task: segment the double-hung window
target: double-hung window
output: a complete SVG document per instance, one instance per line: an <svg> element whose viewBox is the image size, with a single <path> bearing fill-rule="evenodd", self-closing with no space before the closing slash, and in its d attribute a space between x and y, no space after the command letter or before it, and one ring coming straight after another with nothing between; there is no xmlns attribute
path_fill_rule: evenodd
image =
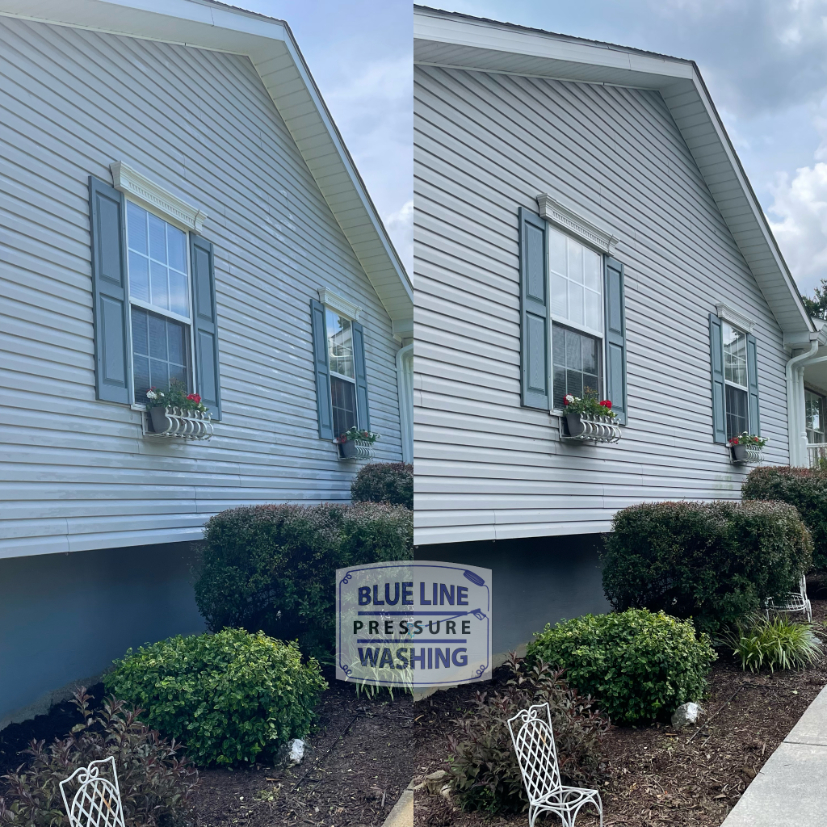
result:
<svg viewBox="0 0 827 827"><path fill-rule="evenodd" d="M549 273L553 384L552 408L564 409L564 397L568 394L578 397L587 396L603 397L602 365L603 361L603 285L602 260L600 255L574 239L549 226Z"/></svg>
<svg viewBox="0 0 827 827"><path fill-rule="evenodd" d="M330 385L334 433L339 436L358 424L358 411L352 321L329 308L325 308L328 351L330 370Z"/></svg>
<svg viewBox="0 0 827 827"><path fill-rule="evenodd" d="M724 320L722 324L722 333L724 360L725 401L726 413L726 431L727 439L732 439L749 430L749 388L747 354L747 335Z"/></svg>
<svg viewBox="0 0 827 827"><path fill-rule="evenodd" d="M805 408L807 441L811 444L825 444L825 400L823 396L812 391L805 389Z"/></svg>
<svg viewBox="0 0 827 827"><path fill-rule="evenodd" d="M131 201L126 202L129 298L132 339L132 357L134 402L146 402L146 391L151 387L167 389L174 380L184 385L189 392L192 388L191 361L191 309L187 234L166 221Z"/></svg>

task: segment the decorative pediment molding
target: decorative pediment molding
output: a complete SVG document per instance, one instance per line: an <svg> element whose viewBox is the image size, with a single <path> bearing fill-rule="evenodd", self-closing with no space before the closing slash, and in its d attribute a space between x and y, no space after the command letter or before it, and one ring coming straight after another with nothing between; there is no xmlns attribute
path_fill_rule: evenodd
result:
<svg viewBox="0 0 827 827"><path fill-rule="evenodd" d="M358 321L362 308L327 288L319 288L318 290L320 303L338 312L354 321Z"/></svg>
<svg viewBox="0 0 827 827"><path fill-rule="evenodd" d="M612 254L615 246L619 243L619 239L611 232L597 225L590 219L580 214L575 210L563 204L553 196L547 193L536 195L540 217L561 228L579 240L603 253Z"/></svg>
<svg viewBox="0 0 827 827"><path fill-rule="evenodd" d="M756 323L751 319L740 312L723 303L716 304L716 311L719 318L748 333L752 333Z"/></svg>
<svg viewBox="0 0 827 827"><path fill-rule="evenodd" d="M186 230L201 233L203 224L207 217L206 213L199 209L190 205L123 162L115 162L110 165L114 188L123 192L139 203L159 213L170 222Z"/></svg>

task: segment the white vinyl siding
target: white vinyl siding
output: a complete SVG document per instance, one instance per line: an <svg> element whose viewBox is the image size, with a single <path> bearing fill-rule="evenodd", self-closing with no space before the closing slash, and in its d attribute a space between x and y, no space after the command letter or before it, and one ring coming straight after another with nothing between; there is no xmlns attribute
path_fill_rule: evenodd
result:
<svg viewBox="0 0 827 827"><path fill-rule="evenodd" d="M736 295L756 324L762 433L771 439L763 454L770 465L788 463L783 336L662 97L653 91L422 66L415 67L415 280L416 284L415 537L416 544L607 531L617 509L647 500L738 498L745 471L731 465L725 446L713 444L708 315L727 296ZM559 417L520 405L519 207L537 212L536 194L551 191L612 229L620 241L613 255L624 264L629 422L618 445L573 445L559 440Z"/></svg>
<svg viewBox="0 0 827 827"><path fill-rule="evenodd" d="M0 285L0 555L31 554L196 539L210 515L234 506L273 502L346 502L357 465L337 461L337 446L319 439L308 302L325 286L353 299L362 307L372 428L382 435L375 447L378 461L399 461L401 454L394 339L389 318L251 62L240 56L62 27L0 18L0 144L3 150L0 213L3 264ZM206 445L144 439L138 410L95 400L88 175L110 182L109 164L121 159L208 214L203 236L214 242L223 417L212 440Z"/></svg>

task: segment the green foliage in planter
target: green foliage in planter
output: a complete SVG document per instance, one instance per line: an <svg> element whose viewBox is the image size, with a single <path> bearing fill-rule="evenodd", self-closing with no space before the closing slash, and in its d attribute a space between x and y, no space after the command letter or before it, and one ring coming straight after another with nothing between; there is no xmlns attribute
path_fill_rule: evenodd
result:
<svg viewBox="0 0 827 827"><path fill-rule="evenodd" d="M756 468L751 471L742 488L743 500L767 500L785 502L795 507L812 534L814 548L813 555L813 568L823 571L827 569L827 469L821 468L815 469L767 466Z"/></svg>
<svg viewBox="0 0 827 827"><path fill-rule="evenodd" d="M748 669L756 673L766 666L773 673L777 669L801 669L820 659L822 645L810 624L797 622L787 617L776 616L769 619L763 613L750 618L746 623L738 624L735 629L725 635L724 640L733 649L733 654L744 670Z"/></svg>
<svg viewBox="0 0 827 827"><path fill-rule="evenodd" d="M65 738L57 738L48 748L43 741L34 741L22 754L27 759L21 768L4 777L7 783L6 799L0 797L0 824L18 827L52 827L68 824L59 784L77 769L95 761L114 756L126 827L174 827L191 823L191 797L198 780L198 772L181 752L178 744L166 740L139 720L140 709L128 709L122 701L109 697L96 712L90 708L91 698L82 687L75 694L73 701L79 712L79 722Z"/></svg>
<svg viewBox="0 0 827 827"><path fill-rule="evenodd" d="M335 649L335 570L352 565L412 558L412 512L404 507L375 503L363 503L350 506L325 504L315 506L273 505L239 508L225 511L210 519L206 527L201 569L195 586L196 602L210 629L216 631L226 627L240 627L252 632L260 630L282 640L298 639L303 651L323 661L331 660Z"/></svg>
<svg viewBox="0 0 827 827"><path fill-rule="evenodd" d="M608 720L595 710L591 699L581 696L566 683L561 672L551 669L548 664L539 661L531 667L512 654L507 662L510 678L501 690L494 692L478 692L472 706L460 721L458 734L450 736L448 762L450 783L463 809L495 812L519 812L527 809L528 801L507 723L508 719L533 704L549 703L552 715L552 724L563 783L578 786L588 786L597 778L601 757L601 739L608 726Z"/></svg>
<svg viewBox="0 0 827 827"><path fill-rule="evenodd" d="M394 505L401 505L413 510L413 465L399 462L398 463L370 463L361 468L351 486L351 495L353 502L382 502Z"/></svg>
<svg viewBox="0 0 827 827"><path fill-rule="evenodd" d="M595 696L597 706L616 723L630 724L645 723L669 715L684 702L700 700L704 692L708 673L716 655L706 634L697 636L693 624L659 612L655 614L643 609L631 609L621 613L587 615L546 628L529 643L527 657L533 662L539 659L566 670L567 680L580 691Z"/></svg>
<svg viewBox="0 0 827 827"><path fill-rule="evenodd" d="M720 502L708 503L670 502L632 506L616 513L612 533L607 536L603 558L603 585L607 598L615 609L640 608L665 611L679 618L693 618L697 629L713 634L761 608L766 598L777 598L795 589L801 573L811 566L812 543L810 535L794 507L781 503L759 502Z"/></svg>
<svg viewBox="0 0 827 827"><path fill-rule="evenodd" d="M276 749L290 739L305 737L314 719L314 709L320 694L327 687L316 661L311 659L304 664L297 644L277 641L261 633L251 634L239 629L226 629L218 633L171 638L127 653L104 678L107 690L143 708L141 718L164 734L184 741L189 756L199 765L234 765L272 757Z"/></svg>

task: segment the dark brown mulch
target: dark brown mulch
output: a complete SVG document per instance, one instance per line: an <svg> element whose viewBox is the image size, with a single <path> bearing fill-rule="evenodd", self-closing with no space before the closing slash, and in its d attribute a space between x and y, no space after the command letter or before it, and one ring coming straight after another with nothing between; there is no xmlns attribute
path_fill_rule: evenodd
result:
<svg viewBox="0 0 827 827"><path fill-rule="evenodd" d="M260 766L234 770L218 769L200 770L201 781L195 795L196 824L200 827L262 827L310 825L317 827L380 827L413 774L412 743L412 704L409 696L394 695L393 701L385 692L374 699L357 696L354 688L326 674L330 687L322 696L317 712L319 717L316 730L307 737L308 751L302 763L292 768ZM77 710L68 702L53 706L48 714L0 730L0 776L16 768L25 760L17 754L34 738L51 742L56 737L64 737L78 721ZM98 702L103 694L102 684L91 688ZM0 781L0 796L6 786Z"/></svg>
<svg viewBox="0 0 827 827"><path fill-rule="evenodd" d="M612 728L603 742L608 770L599 787L604 803L605 827L718 827L768 758L827 682L827 659L804 671L751 674L736 667L726 652L722 652L710 675L709 696L703 704L708 714L700 727L676 735L669 726L659 725L642 728ZM415 705L416 779L446 766L446 736L476 690L472 686L435 694ZM527 814L506 817L460 812L441 795L416 792L415 821L416 827L526 827ZM827 621L827 599L813 600L814 619L818 627ZM584 811L578 819L578 827L594 827L598 822ZM812 582L809 594L825 597ZM546 824L560 823L546 816Z"/></svg>

